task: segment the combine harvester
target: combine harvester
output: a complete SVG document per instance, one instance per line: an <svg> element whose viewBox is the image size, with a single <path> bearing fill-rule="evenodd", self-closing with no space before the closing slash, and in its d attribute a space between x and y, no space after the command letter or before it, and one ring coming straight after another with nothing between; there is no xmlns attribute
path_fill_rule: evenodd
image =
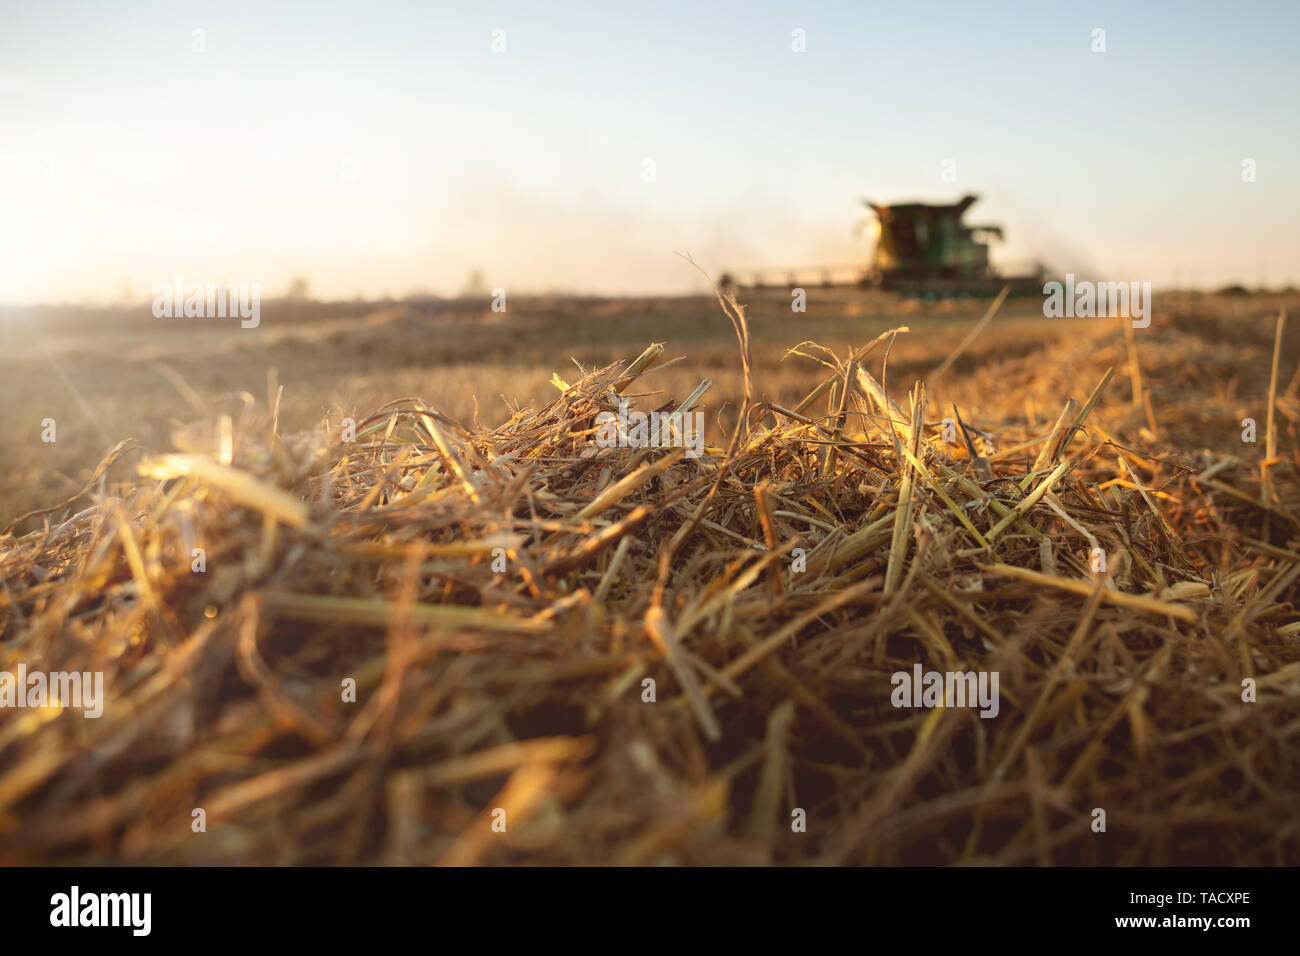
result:
<svg viewBox="0 0 1300 956"><path fill-rule="evenodd" d="M836 289L875 289L929 297L994 296L1005 285L1011 285L1011 294L1041 294L1046 269L1040 264L1019 275L1001 275L990 264L987 237L1004 238L1002 227L991 225L972 226L962 222L963 215L980 197L971 193L952 205L906 203L889 206L863 201L876 214L870 225L876 239L873 257L854 279L835 281L832 275L845 267L802 267L777 270L785 274L785 286L767 282L760 273L747 285L729 274L722 275L722 287L743 293L788 287ZM805 278L816 269L814 279L800 282L801 275Z"/></svg>

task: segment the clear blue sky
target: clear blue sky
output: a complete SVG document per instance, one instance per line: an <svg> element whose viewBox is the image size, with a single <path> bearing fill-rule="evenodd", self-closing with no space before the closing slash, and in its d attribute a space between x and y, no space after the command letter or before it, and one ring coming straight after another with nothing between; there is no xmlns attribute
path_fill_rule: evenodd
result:
<svg viewBox="0 0 1300 956"><path fill-rule="evenodd" d="M866 239L853 236L864 195L883 202L983 194L969 219L1005 225L1004 262L1044 258L1059 270L1211 287L1232 280L1300 283L1300 2L1162 3L330 3L36 3L0 5L0 302L112 300L168 278L257 280L273 291L304 272L322 295L457 291L476 267L490 285L522 290L669 291L693 288L698 278L674 253L689 252L711 272L768 265L856 262L866 255ZM1256 160L1257 182L1241 182L1242 158ZM1105 29L1106 53L1092 53L1092 30ZM791 51L793 29L806 30L806 53ZM955 161L956 182L940 179L944 159ZM193 52L193 29L203 29L207 52ZM491 50L496 28L505 31L505 52ZM654 182L643 181L644 160L654 160Z"/></svg>

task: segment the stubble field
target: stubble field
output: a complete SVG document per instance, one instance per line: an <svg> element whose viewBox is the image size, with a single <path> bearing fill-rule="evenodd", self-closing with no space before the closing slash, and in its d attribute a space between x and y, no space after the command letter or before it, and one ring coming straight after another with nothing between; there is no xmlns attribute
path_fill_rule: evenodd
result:
<svg viewBox="0 0 1300 956"><path fill-rule="evenodd" d="M1127 332L1120 320L1045 320L1039 299L1013 300L942 370L987 306L814 292L803 315L778 296L751 299L742 323L710 299L520 300L496 314L483 303L265 304L261 325L95 313L4 316L2 338L0 629L4 663L106 672L108 704L100 721L47 709L0 713L0 854L4 862L575 863L1300 863L1300 616L1295 607L1300 566L1300 336L1278 318L1286 297L1172 296L1157 300L1152 326ZM592 445L592 417L618 394L647 409L681 401L705 381L705 456ZM897 706L892 679L917 667L1001 675L999 713ZM205 543L205 571L190 562L194 543ZM645 368L625 368L655 342Z"/></svg>

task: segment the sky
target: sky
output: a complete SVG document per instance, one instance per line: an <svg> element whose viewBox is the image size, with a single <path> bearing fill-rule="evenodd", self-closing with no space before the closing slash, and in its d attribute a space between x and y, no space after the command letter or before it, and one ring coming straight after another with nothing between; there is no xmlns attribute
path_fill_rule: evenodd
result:
<svg viewBox="0 0 1300 956"><path fill-rule="evenodd" d="M1300 70L1300 2L676 3L236 2L77 3L0 1L0 303L108 303L148 299L158 281L259 281L266 295L304 274L319 298L461 292L476 269L487 286L522 292L667 293L699 289L701 277L679 254L689 254L709 273L866 261L862 200L950 202L969 192L981 194L967 221L1003 225L1007 239L992 254L1006 268L1041 259L1058 272L1189 287L1300 283ZM1254 160L1254 182L1242 181L1245 160Z"/></svg>

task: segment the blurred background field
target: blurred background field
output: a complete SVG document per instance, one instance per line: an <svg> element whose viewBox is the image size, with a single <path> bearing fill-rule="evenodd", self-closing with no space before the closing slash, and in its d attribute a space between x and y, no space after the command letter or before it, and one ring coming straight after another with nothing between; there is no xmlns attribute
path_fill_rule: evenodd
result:
<svg viewBox="0 0 1300 956"><path fill-rule="evenodd" d="M105 453L124 438L139 444L108 472L109 482L127 478L140 453L172 450L181 427L230 413L237 421L250 401L263 412L279 388L281 433L332 427L399 397L419 397L458 420L491 426L507 419L514 408L543 406L557 395L551 374L572 379L576 362L588 369L634 358L650 342L663 342L668 356L685 359L648 379L668 399L682 399L705 377L714 383L705 400L711 442L727 434L742 389L734 336L713 299L702 297L616 299L522 297L509 299L507 312L492 312L486 299L324 303L284 300L264 302L258 328L241 329L236 319L156 319L146 309L5 309L0 324L0 384L7 412L0 420L0 500L5 519L61 502L82 488ZM843 356L888 329L906 325L889 355L887 386L896 396L933 369L960 343L989 304L980 298L927 301L883 293L809 290L807 313L791 313L788 294L779 290L742 296L752 329L756 382L770 401L791 406L826 376L826 370L808 358L786 353L811 340ZM1204 373L1205 398L1216 402L1218 426L1186 437L1204 447L1240 447L1240 419L1251 414L1262 424L1274 319L1280 307L1300 303L1297 294L1225 295L1170 293L1156 298L1155 324L1201 335L1210 349L1252 352L1250 381ZM980 427L1051 423L1060 408L1037 408L1015 395L1010 383L999 394L970 374L1036 353L1053 363L1083 341L1121 339L1117 320L1044 319L1039 298L1010 299L954 365L941 397L1002 418L971 422ZM1288 332L1283 343L1283 376L1296 366L1296 336ZM56 421L56 442L41 442L42 420ZM1164 382L1149 381L1157 406ZM1080 381L1074 391L1086 394L1093 383Z"/></svg>

